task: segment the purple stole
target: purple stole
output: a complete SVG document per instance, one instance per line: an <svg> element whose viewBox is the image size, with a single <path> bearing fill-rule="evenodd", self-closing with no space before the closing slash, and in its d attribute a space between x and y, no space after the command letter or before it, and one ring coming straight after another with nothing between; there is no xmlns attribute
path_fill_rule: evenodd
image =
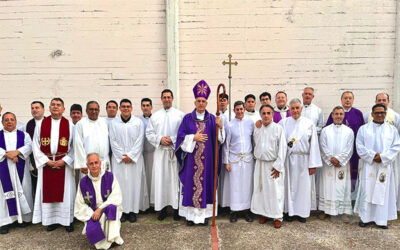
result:
<svg viewBox="0 0 400 250"><path fill-rule="evenodd" d="M5 194L7 204L10 217L11 216L18 215L17 208L16 199L12 184L12 182L8 166L8 160L6 157L0 164L0 179L4 194ZM19 179L22 185L24 173L25 163L24 159L20 158L16 164ZM17 149L24 146L24 142L25 136L24 132L17 130ZM7 151L5 141L4 132L2 129L0 132L0 147Z"/></svg>
<svg viewBox="0 0 400 250"><path fill-rule="evenodd" d="M86 204L94 211L96 210L96 194L91 180L87 175L81 179L80 184L80 188ZM99 221L94 221L91 219L87 221L86 230L86 235L91 245L93 245L105 238L105 236ZM101 182L101 194L103 202L107 200L108 196L112 193L113 174L107 171L106 171L102 177ZM116 213L117 209L115 205L109 205L103 210L108 220L116 220Z"/></svg>
<svg viewBox="0 0 400 250"><path fill-rule="evenodd" d="M281 116L280 112L274 111L273 120L275 123L279 123L280 120L282 120L282 116ZM286 113L286 118L288 117L292 117L291 116L290 110L287 110Z"/></svg>

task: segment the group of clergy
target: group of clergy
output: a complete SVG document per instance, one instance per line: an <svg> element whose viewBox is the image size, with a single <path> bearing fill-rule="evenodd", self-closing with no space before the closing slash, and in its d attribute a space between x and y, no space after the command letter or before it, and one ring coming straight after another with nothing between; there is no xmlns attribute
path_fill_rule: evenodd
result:
<svg viewBox="0 0 400 250"><path fill-rule="evenodd" d="M398 153L400 149L399 131L400 127L400 116L389 107L389 95L385 93L377 93L375 103L370 112L363 115L361 111L353 107L354 94L346 90L341 97L341 105L333 108L326 123L321 109L312 103L314 96L314 88L306 87L302 94L302 101L296 97L287 104L287 94L281 90L275 94L275 108L271 106L271 96L267 91L260 95L261 106L259 112L255 110L256 97L250 94L245 97L245 102L236 101L233 108L235 116L227 125L227 136L223 146L222 162L224 166L220 175L220 186L219 199L221 207L230 207L230 222L236 222L240 211L246 221L252 222L251 212L262 216L259 221L263 225L269 217L273 219L275 228L280 228L284 219L289 222L296 220L305 223L312 210L320 210L319 219L325 219L331 216L339 216L346 223L350 222L349 215L356 213L360 216L359 227L365 227L372 224L387 230L387 221L397 219L397 210L400 210ZM351 200L355 201L354 208Z"/></svg>
<svg viewBox="0 0 400 250"><path fill-rule="evenodd" d="M261 104L259 111L255 110L256 97L250 93L243 101L236 101L232 108L234 116L230 117L228 94L219 94L220 116L209 113L206 108L211 89L203 79L193 87L195 109L188 115L173 107L174 93L167 88L161 92L162 108L152 115L152 100L146 97L141 100L142 117L134 117L131 99L123 99L118 103L113 100L106 103L107 118L99 117L100 105L95 101L89 101L86 106L86 117L82 117L82 105L72 104L70 111L71 122L64 117L64 100L54 97L49 104L50 116L44 117L44 104L38 100L31 103L32 119L25 125L17 121L15 114L6 111L2 116L2 128L0 132L0 223L0 234L8 233L10 225L17 221L20 226L26 226L27 222L41 223L51 232L61 225L70 233L74 230L73 223L74 217L86 223L83 231L90 243L100 250L123 244L120 234L121 221L136 222L139 211L157 211L159 221L168 217L168 207L172 207L174 220L185 218L189 227L195 224L208 225L208 220L213 214L214 178L218 179L217 203L221 209L230 208L230 222L236 222L240 214L249 222L253 221L252 214L261 215L259 223L264 224L268 218L273 219L274 228L280 228L283 220L305 222L312 210L321 210L320 219L340 215L345 222L349 222L349 215L356 213L360 216L359 226L364 227L373 222L380 228L387 228L387 221L396 219L399 206L399 168L398 164L400 116L389 107L389 95L385 93L378 94L371 111L363 116L361 111L353 107L354 94L348 90L341 95L341 106L335 106L325 124L322 110L313 103L314 89L306 86L302 94L302 101L296 97L288 103L286 93L280 90L275 96L276 107L271 106L271 93L265 92L259 96ZM218 178L213 172L217 168Z"/></svg>

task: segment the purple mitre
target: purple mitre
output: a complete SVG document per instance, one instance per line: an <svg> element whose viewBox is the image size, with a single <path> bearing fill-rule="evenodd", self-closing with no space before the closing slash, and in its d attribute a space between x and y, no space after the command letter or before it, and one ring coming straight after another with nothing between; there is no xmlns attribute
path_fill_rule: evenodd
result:
<svg viewBox="0 0 400 250"><path fill-rule="evenodd" d="M203 80L201 80L194 86L193 90L195 98L196 99L200 97L206 98L207 100L211 92L209 85Z"/></svg>

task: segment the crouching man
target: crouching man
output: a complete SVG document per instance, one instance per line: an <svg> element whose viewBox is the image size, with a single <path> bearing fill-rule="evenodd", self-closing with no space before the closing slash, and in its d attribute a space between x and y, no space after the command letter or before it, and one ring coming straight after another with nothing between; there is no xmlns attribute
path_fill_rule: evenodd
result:
<svg viewBox="0 0 400 250"><path fill-rule="evenodd" d="M87 166L89 170L88 175L82 178L79 183L77 195L75 202L75 217L79 220L85 223L82 234L86 234L90 244L95 246L98 249L107 249L116 245L123 245L123 240L120 236L120 219L122 212L122 197L119 185L112 173L101 169L101 161L97 153L90 153L87 157Z"/></svg>

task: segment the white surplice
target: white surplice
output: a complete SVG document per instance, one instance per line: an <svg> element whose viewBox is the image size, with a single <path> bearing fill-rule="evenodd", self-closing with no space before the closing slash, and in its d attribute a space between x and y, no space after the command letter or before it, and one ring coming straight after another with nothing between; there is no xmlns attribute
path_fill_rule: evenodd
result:
<svg viewBox="0 0 400 250"><path fill-rule="evenodd" d="M235 118L228 124L228 131L223 148L223 164L222 168L225 168L225 164L230 164L231 168L230 172L226 171L224 175L223 186L223 197L221 207L229 207L233 211L239 211L249 209L251 204L252 191L253 187L253 178L254 166L252 140L252 136L254 129L254 124L253 120L244 118L240 120Z"/></svg>
<svg viewBox="0 0 400 250"><path fill-rule="evenodd" d="M183 112L172 107L167 110L165 109L160 109L151 116L146 132L146 138L155 148L153 162L152 185L150 199L150 203L154 205L155 210L159 211L167 206L171 206L175 209L178 209L179 203L179 197L180 183L178 174L179 166L175 154L175 146L178 130L181 122L184 116ZM165 146L161 145L161 138L164 136L169 136L173 143L171 146Z"/></svg>
<svg viewBox="0 0 400 250"><path fill-rule="evenodd" d="M123 207L123 212L128 213L132 212L137 213L141 210L143 211L149 208L149 198L146 181L146 177L143 156L144 130L144 125L140 119L132 115L129 121L126 123L119 117L112 121L109 131L112 151L112 169L113 173L122 187ZM124 153L133 161L130 163L125 163L122 161Z"/></svg>
<svg viewBox="0 0 400 250"><path fill-rule="evenodd" d="M290 215L288 216L294 216L296 215L305 218L309 217L311 209L316 210L316 197L315 180L313 175L309 176L309 168L318 168L322 166L317 133L314 124L308 118L300 117L296 120L291 117L289 117L278 122L284 127L287 144L291 141L293 142L293 146L287 148L288 150L285 163L285 169L286 173L285 178L285 206L284 211Z"/></svg>
<svg viewBox="0 0 400 250"><path fill-rule="evenodd" d="M319 169L319 202L318 206L319 210L323 211L327 214L335 216L342 214L352 214L351 192L350 159L353 153L354 137L354 133L350 128L342 124L340 125L331 124L323 129L320 136L320 142L321 156L323 163L323 167ZM331 157L335 157L339 162L341 167L337 168L330 161Z"/></svg>
<svg viewBox="0 0 400 250"><path fill-rule="evenodd" d="M253 135L255 145L254 148L254 155L256 159L254 174L254 181L253 194L251 202L251 211L256 214L275 219L282 220L284 207L285 185L285 161L287 150L287 143L285 137L285 133L282 127L272 121L268 126L263 126L260 128L255 128ZM280 176L275 179L271 176L273 168L280 172Z"/></svg>
<svg viewBox="0 0 400 250"><path fill-rule="evenodd" d="M138 118L140 118L144 125L144 139L143 154L145 167L146 177L146 181L148 190L148 194L151 194L151 189L152 185L151 180L152 182L153 165L153 161L155 148L154 147L147 139L145 134L150 118L151 117L145 117L142 115ZM155 204L150 204L153 205Z"/></svg>
<svg viewBox="0 0 400 250"><path fill-rule="evenodd" d="M91 120L87 117L84 117L75 125L74 130L74 138L73 142L74 150L74 168L76 169L87 168L86 164L86 160L87 154L92 153L97 153L99 156L102 163L102 170L109 170L110 161L109 158L109 149L110 147L109 142L108 131L108 127L106 119L100 117L96 120ZM85 176L81 172L81 177Z"/></svg>
<svg viewBox="0 0 400 250"><path fill-rule="evenodd" d="M110 205L115 205L117 208L117 213L116 220L107 220L106 216L103 212L99 220L102 229L105 235L105 239L100 241L95 244L96 249L109 249L113 242L117 243L118 245L122 245L124 242L120 235L120 231L121 225L120 218L122 214L122 196L120 187L117 180L114 178L112 185L112 190L105 202L103 202L101 192L101 179L104 174L104 170L102 170L98 177L91 176L89 171L88 175L91 180L92 181L96 196L96 207L103 209ZM84 236L86 233L86 224L91 218L94 212L91 207L86 204L80 188L79 184L75 202L75 217L80 221L84 222L84 227L82 233Z"/></svg>
<svg viewBox="0 0 400 250"><path fill-rule="evenodd" d="M378 225L383 226L387 225L387 221L397 219L395 182L394 179L394 167L399 167L394 164L400 149L400 142L399 135L396 128L386 122L379 124L370 122L360 127L358 131L356 141L357 152L361 159L360 163L359 186L354 212L358 214L363 223L374 222ZM374 162L373 159L376 153L379 153L382 161L381 163Z"/></svg>
<svg viewBox="0 0 400 250"><path fill-rule="evenodd" d="M179 215L186 218L187 221L191 221L195 223L195 224L204 223L206 218L212 217L213 213L213 204L206 204L206 208L199 208L187 206L183 206L182 202L183 200L183 193L181 196L179 207ZM193 153L196 145L196 141L194 141L194 134L190 134L185 136L185 138L180 147L184 152L189 153ZM220 144L224 143L226 138L225 129L223 128L219 130L218 136L218 140ZM198 113L196 110L196 118L201 121L204 120L205 113ZM216 203L215 216L217 216L218 211L217 206L218 208L218 197L216 197ZM211 139L213 138L208 138Z"/></svg>
<svg viewBox="0 0 400 250"><path fill-rule="evenodd" d="M316 128L318 136L320 134L322 129L325 125L324 120L324 115L321 109L313 103L312 103L308 105L303 105L302 112L301 116L310 119L314 124Z"/></svg>
<svg viewBox="0 0 400 250"><path fill-rule="evenodd" d="M32 142L28 133L25 133L24 142L24 146L17 149L17 130L10 132L4 130L4 135L5 143L7 151L17 150L22 154L18 156L18 160L25 160L25 164L22 184L19 178L16 165L13 161L5 157L6 151L0 147L0 162L7 161L8 167L13 188L13 194L16 199L18 215L13 216L9 216L9 212L2 185L0 183L0 226L8 225L17 220L19 223L32 221L33 202L31 177L30 172L30 161L29 156L32 151Z"/></svg>
<svg viewBox="0 0 400 250"><path fill-rule="evenodd" d="M253 122L254 123L261 119L259 112L260 111L254 110L254 112L250 112L246 110L244 114L244 118L251 119Z"/></svg>
<svg viewBox="0 0 400 250"><path fill-rule="evenodd" d="M45 226L55 224L60 224L64 226L68 226L72 223L74 215L73 211L76 192L76 188L73 165L74 157L74 153L72 144L73 132L73 126L72 122L69 122L69 129L70 133L69 142L69 150L65 156L61 159L65 161L65 177L63 202L51 203L42 203L43 172L43 168L50 159L40 150L40 136L41 126L36 126L32 146L34 156L37 169L38 169L38 177L33 215L33 223L41 223ZM59 138L60 123L61 119L57 120L52 118L51 125L51 134L50 136L51 140L50 144L51 154L56 154L58 146Z"/></svg>

